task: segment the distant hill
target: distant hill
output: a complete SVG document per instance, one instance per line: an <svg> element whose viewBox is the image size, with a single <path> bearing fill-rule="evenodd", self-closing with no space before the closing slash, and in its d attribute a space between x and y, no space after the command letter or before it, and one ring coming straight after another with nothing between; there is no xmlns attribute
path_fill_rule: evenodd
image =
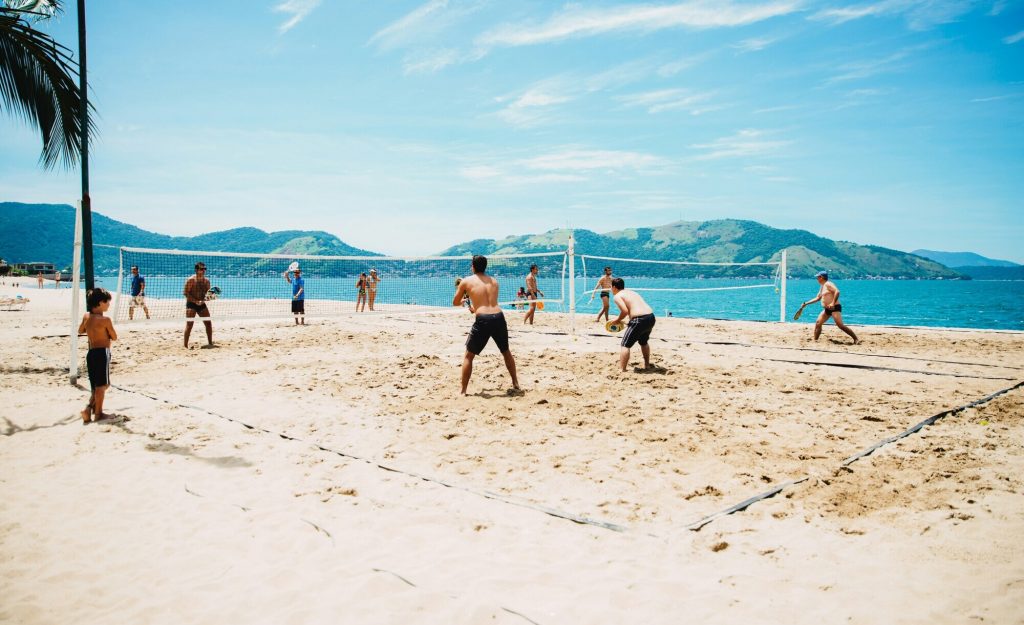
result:
<svg viewBox="0 0 1024 625"><path fill-rule="evenodd" d="M973 279L982 280L1024 280L1024 266L1018 265L1009 267L1001 266L973 266L955 267L954 270Z"/></svg>
<svg viewBox="0 0 1024 625"><path fill-rule="evenodd" d="M251 227L209 233L193 237L174 237L147 231L93 212L92 219L94 244L147 248L282 254L371 256L379 254L349 246L333 235L322 231L283 231L270 233ZM71 205L31 204L0 202L0 257L12 264L24 262L52 262L59 268L66 268L72 265L75 215ZM95 272L99 275L116 274L119 260L117 248L94 247Z"/></svg>
<svg viewBox="0 0 1024 625"><path fill-rule="evenodd" d="M959 278L960 274L930 259L882 247L830 240L803 230L779 230L754 221L736 220L714 220L702 222L677 222L657 227L636 228L600 234L587 230L574 230L576 252L600 256L662 260L684 260L710 262L760 262L777 260L782 249L788 250L789 276L810 277L823 268L839 278L887 277L900 278ZM564 250L567 244L569 231L560 229L537 235L512 236L500 240L478 239L454 246L444 251L442 255L530 253Z"/></svg>
<svg viewBox="0 0 1024 625"><path fill-rule="evenodd" d="M1009 261L988 258L973 252L949 252L918 249L910 253L933 260L949 267L1016 267L1022 265Z"/></svg>

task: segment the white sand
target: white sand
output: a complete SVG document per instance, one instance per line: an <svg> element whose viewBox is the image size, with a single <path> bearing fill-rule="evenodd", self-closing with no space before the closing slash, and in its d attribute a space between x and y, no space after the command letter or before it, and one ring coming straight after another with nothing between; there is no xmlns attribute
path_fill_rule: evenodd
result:
<svg viewBox="0 0 1024 625"><path fill-rule="evenodd" d="M1024 623L1024 388L943 420L842 469L842 460L946 408L961 405L1024 380L1024 334L857 328L865 344L851 348L832 325L818 345L808 342L809 326L659 319L651 346L666 375L615 372L617 343L585 320L575 342L560 315L539 313L536 327L522 329L519 314L508 315L525 396L507 397L508 378L492 344L477 360L468 398L455 397L468 314L392 317L364 315L309 322L214 322L218 350L182 349L180 323L120 324L107 407L116 418L82 427L77 416L88 394L66 382L70 291L21 289L32 300L24 312L0 312L4 407L0 423L0 621L18 623L758 623ZM692 532L686 526L776 485L807 477L779 495ZM621 532L549 516L542 507L624 527ZM923 373L840 368L778 360L870 365ZM299 439L295 441L244 427L239 422ZM191 338L195 347L206 340L199 323Z"/></svg>

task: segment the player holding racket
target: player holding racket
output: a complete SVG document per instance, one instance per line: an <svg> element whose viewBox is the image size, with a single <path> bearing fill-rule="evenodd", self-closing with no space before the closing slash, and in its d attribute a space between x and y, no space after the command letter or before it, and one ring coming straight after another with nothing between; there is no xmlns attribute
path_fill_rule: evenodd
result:
<svg viewBox="0 0 1024 625"><path fill-rule="evenodd" d="M640 294L633 290L625 289L623 278L612 278L611 283L611 289L614 300L620 312L618 316L611 324L620 324L625 317L629 315L630 321L621 342L619 363L622 371L626 371L629 360L631 347L636 343L640 344L644 362L644 370L653 369L650 360L649 338L656 321L653 311Z"/></svg>
<svg viewBox="0 0 1024 625"><path fill-rule="evenodd" d="M803 303L794 318L798 318L804 307L816 302L821 301L823 309L816 320L813 335L814 341L818 340L823 326L831 317L837 327L852 338L854 346L860 341L852 329L845 325L842 318L842 306L839 302L840 291L836 285L828 279L828 273L820 270L815 276L820 286L817 296L813 299Z"/></svg>
<svg viewBox="0 0 1024 625"><path fill-rule="evenodd" d="M516 372L515 361L508 344L508 333L506 321L498 302L499 285L497 280L486 274L487 258L477 254L472 260L473 275L467 277L458 283L452 305L459 307L463 306L464 298L469 297L475 314L475 320L466 343L466 350L462 366L461 395L466 395L475 356L481 352L489 340L493 339L502 355L512 380L513 387L508 394L521 394Z"/></svg>
<svg viewBox="0 0 1024 625"><path fill-rule="evenodd" d="M210 312L206 303L207 295L211 288L210 282L206 275L206 267L204 263L198 261L195 265L195 273L186 280L183 291L186 302L186 315L188 319L184 334L184 346L188 349L190 336L194 323L192 319L197 315L202 318L206 331L208 342L206 347L213 347L212 337L213 333L212 324L210 320Z"/></svg>

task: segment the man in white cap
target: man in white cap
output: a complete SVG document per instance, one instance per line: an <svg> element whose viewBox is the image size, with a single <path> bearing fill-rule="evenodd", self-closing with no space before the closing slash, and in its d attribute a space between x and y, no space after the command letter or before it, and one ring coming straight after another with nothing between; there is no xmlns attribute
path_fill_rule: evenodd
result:
<svg viewBox="0 0 1024 625"><path fill-rule="evenodd" d="M842 322L842 307L839 301L840 291L833 282L829 281L827 271L819 271L815 276L820 286L817 296L813 299L803 303L801 308L816 302L821 301L823 308L816 321L813 335L815 342L819 338L823 326L830 317L837 327L853 339L853 344L857 344L859 340L855 333Z"/></svg>
<svg viewBox="0 0 1024 625"><path fill-rule="evenodd" d="M296 325L305 325L304 316L304 299L305 295L304 288L304 281L301 275L301 271L296 263L293 269L285 272L284 277L291 284L293 292L291 303L291 310L294 316Z"/></svg>

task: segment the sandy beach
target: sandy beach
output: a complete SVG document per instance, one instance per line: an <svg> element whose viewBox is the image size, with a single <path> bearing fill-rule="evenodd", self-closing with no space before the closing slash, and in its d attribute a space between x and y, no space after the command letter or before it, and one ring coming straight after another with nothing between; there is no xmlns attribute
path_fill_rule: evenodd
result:
<svg viewBox="0 0 1024 625"><path fill-rule="evenodd" d="M82 426L78 414L89 396L87 376L75 387L67 381L71 291L29 290L23 311L1 311L3 413L0 419L0 622L23 623L646 623L1024 623L1024 386L1024 333L858 326L862 344L854 346L831 324L815 344L806 325L659 318L650 346L662 373L617 372L617 340L583 314L572 337L567 315L538 312L536 326L521 326L521 313L507 313L524 396L507 396L508 378L493 342L477 357L468 397L456 396L469 313L339 316L295 327L290 320L214 321L216 349L205 350L201 323L192 331L193 350L181 347L181 322L119 323L106 409L114 418ZM852 462L850 458L930 417L1007 390L975 407L956 412ZM781 486L779 492L731 515L718 512Z"/></svg>

